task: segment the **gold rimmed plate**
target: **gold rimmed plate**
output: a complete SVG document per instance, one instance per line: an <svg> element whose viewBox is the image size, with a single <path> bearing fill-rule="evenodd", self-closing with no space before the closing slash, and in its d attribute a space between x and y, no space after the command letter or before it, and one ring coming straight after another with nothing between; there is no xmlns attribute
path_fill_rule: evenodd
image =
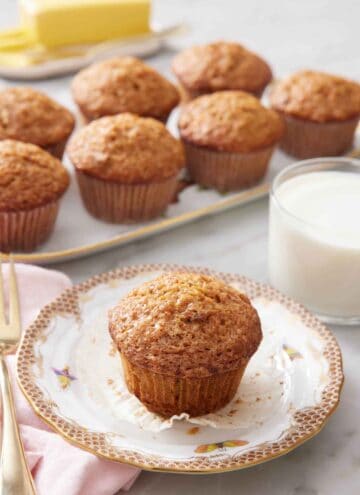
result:
<svg viewBox="0 0 360 495"><path fill-rule="evenodd" d="M17 368L19 383L25 395L39 416L68 441L101 457L151 470L192 473L211 473L240 469L267 461L287 453L318 433L339 403L343 377L341 353L335 338L328 329L300 305L269 287L238 275L218 273L202 268L167 265L144 265L124 268L97 276L68 290L54 302L43 309L36 320L26 331L19 350ZM112 346L107 330L107 310L133 288L167 270L193 271L213 274L249 295L260 315L264 336L262 344L250 363L234 401L216 415L165 422L159 417L149 417L137 400L123 388L119 356Z"/></svg>

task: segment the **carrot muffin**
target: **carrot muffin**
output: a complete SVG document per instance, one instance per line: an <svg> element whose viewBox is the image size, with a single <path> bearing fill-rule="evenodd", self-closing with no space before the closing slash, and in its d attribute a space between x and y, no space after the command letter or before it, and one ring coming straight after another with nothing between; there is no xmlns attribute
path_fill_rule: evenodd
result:
<svg viewBox="0 0 360 495"><path fill-rule="evenodd" d="M87 122L100 117L107 116L128 112L143 116L152 117L165 122L172 110L179 103L179 95L176 87L156 71L140 60L133 57L121 57L94 64L79 72L75 77L72 84L72 91L74 99Z"/></svg>
<svg viewBox="0 0 360 495"><path fill-rule="evenodd" d="M272 73L268 64L261 58L238 43L220 41L210 44L192 47L183 51L174 58L172 68L180 83L184 99L188 100L200 95L225 90L242 90L260 97L264 89L272 78Z"/></svg>
<svg viewBox="0 0 360 495"><path fill-rule="evenodd" d="M82 198L86 208L94 216L100 219L117 223L146 220L161 215L176 193L178 171L184 166L184 154L182 144L170 134L162 123L152 118L144 118L128 113L97 119L84 127L76 134L69 147L69 156L75 168Z"/></svg>
<svg viewBox="0 0 360 495"><path fill-rule="evenodd" d="M0 145L0 250L4 252L17 250L26 251L32 250L47 239L53 230L59 207L59 201L69 185L69 175L59 160L35 145L13 140L1 140Z"/></svg>
<svg viewBox="0 0 360 495"><path fill-rule="evenodd" d="M27 87L14 87L0 91L0 140L7 139L12 139L37 145L57 157L61 159L65 146L67 140L73 130L75 122L73 115L64 107L47 96L43 93Z"/></svg>
<svg viewBox="0 0 360 495"><path fill-rule="evenodd" d="M193 417L216 411L226 405L234 396L249 360L256 351L262 339L260 320L257 313L246 296L218 279L201 274L168 272L132 291L111 310L109 316L109 332L120 353L128 388L149 410L166 417L185 412Z"/></svg>
<svg viewBox="0 0 360 495"><path fill-rule="evenodd" d="M258 99L247 93L239 91L225 91L199 97L185 105L182 110L179 121L179 131L185 146L187 164L190 174L195 181L203 186L216 188L220 191L236 190L254 184L264 176L275 145L280 140L283 130L283 123L277 113L262 106Z"/></svg>
<svg viewBox="0 0 360 495"><path fill-rule="evenodd" d="M351 146L360 114L360 84L343 78L320 72L316 72L307 70L298 72L275 85L270 96L271 106L285 118L286 130L280 145L288 153L300 158L307 158L325 156L340 155Z"/></svg>

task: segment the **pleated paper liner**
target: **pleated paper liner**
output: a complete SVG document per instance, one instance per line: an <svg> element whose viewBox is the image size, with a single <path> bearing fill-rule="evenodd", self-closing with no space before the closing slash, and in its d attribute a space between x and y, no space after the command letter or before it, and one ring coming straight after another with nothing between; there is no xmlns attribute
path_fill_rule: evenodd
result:
<svg viewBox="0 0 360 495"><path fill-rule="evenodd" d="M148 220L157 217L163 213L168 205L174 197L177 186L177 176L171 178L162 182L158 182L145 184L120 184L96 178L77 170L76 174L82 199L85 206L89 213L95 217L113 223L128 223Z"/></svg>
<svg viewBox="0 0 360 495"><path fill-rule="evenodd" d="M60 160L62 159L65 149L67 141L67 139L65 139L55 144L46 146L47 147L43 147L43 149L52 155Z"/></svg>
<svg viewBox="0 0 360 495"><path fill-rule="evenodd" d="M80 126L84 126L89 124L90 123L94 120L96 120L96 118L91 118L87 116L86 115L84 111L80 108L79 107L77 113L79 124L80 122ZM165 126L167 122L171 113L171 111L165 115L157 117L143 116L144 117L153 118L161 122L162 122ZM110 116L114 116L117 114L112 114L114 115L107 115ZM101 118L105 116L101 116L97 118ZM120 112L118 113L122 113L124 112ZM128 113L132 113L134 112L130 112Z"/></svg>
<svg viewBox="0 0 360 495"><path fill-rule="evenodd" d="M44 242L50 235L54 227L59 208L59 201L55 201L46 205L27 210L15 212L0 212L0 249L3 252L18 251L31 251Z"/></svg>
<svg viewBox="0 0 360 495"><path fill-rule="evenodd" d="M202 90L198 89L192 89L185 87L182 83L178 83L178 87L180 94L181 98L181 102L184 103L188 102L200 96L213 93L214 91L203 89ZM244 91L253 95L260 99L265 91L266 85L257 91L241 90L240 88L236 88L240 91ZM223 91L227 89L221 88L220 87L218 91ZM237 90L234 88L227 88L230 90Z"/></svg>
<svg viewBox="0 0 360 495"><path fill-rule="evenodd" d="M197 146L184 141L188 170L193 180L199 184L206 187L214 188L222 192L236 190L250 186L260 181L265 174L275 146L271 146L257 151L246 153L239 153L219 151L215 151Z"/></svg>
<svg viewBox="0 0 360 495"><path fill-rule="evenodd" d="M279 146L289 154L295 157L302 159L325 156L339 156L351 148L359 118L358 117L340 122L335 122L317 123L296 118L291 116L283 115L286 125L285 133Z"/></svg>
<svg viewBox="0 0 360 495"><path fill-rule="evenodd" d="M166 417L186 413L195 417L219 410L233 399L245 370L248 360L237 369L224 373L207 377L197 377L181 378L173 376L166 376L143 369L131 363L123 354L121 358L125 375L125 379L130 392L134 394L151 411Z"/></svg>

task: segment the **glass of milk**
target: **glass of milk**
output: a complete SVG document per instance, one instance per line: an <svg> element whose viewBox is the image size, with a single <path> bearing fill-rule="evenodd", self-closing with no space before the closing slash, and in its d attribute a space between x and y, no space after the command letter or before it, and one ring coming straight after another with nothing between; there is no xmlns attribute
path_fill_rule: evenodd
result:
<svg viewBox="0 0 360 495"><path fill-rule="evenodd" d="M348 158L319 158L299 162L284 169L273 181L270 200L269 249L269 274L271 285L303 304L326 322L342 324L360 324L360 160Z"/></svg>

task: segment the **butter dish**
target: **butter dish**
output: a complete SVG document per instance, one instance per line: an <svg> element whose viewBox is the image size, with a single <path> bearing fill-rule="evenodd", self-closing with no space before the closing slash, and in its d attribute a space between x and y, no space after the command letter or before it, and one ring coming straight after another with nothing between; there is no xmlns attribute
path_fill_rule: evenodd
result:
<svg viewBox="0 0 360 495"><path fill-rule="evenodd" d="M152 27L149 32L139 35L96 43L69 45L49 48L39 44L29 44L21 49L14 47L8 50L0 50L0 77L21 80L34 80L65 75L79 70L93 62L116 56L130 55L140 57L149 56L159 51L167 39L184 32L186 27L182 24L165 27ZM0 36L0 45L2 40Z"/></svg>

